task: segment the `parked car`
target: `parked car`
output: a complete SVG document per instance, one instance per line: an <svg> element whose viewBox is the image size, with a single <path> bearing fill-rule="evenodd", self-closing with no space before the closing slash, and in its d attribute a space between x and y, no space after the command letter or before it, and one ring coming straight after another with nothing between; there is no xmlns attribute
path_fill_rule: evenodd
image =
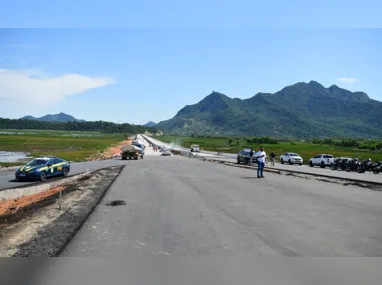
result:
<svg viewBox="0 0 382 285"><path fill-rule="evenodd" d="M319 154L309 160L309 163L310 167L319 166L322 168L324 168L327 166L329 166L334 163L333 156L334 155L328 154Z"/></svg>
<svg viewBox="0 0 382 285"><path fill-rule="evenodd" d="M190 148L191 152L200 152L200 150L199 145L193 144Z"/></svg>
<svg viewBox="0 0 382 285"><path fill-rule="evenodd" d="M287 152L286 153L280 156L280 160L281 164L284 164L286 162L290 164L290 165L297 164L302 165L303 161L303 158L299 155L297 153Z"/></svg>
<svg viewBox="0 0 382 285"><path fill-rule="evenodd" d="M240 151L237 156L237 163L240 164L240 163L249 164L250 160L250 151L252 150L247 148ZM253 156L252 163L257 163L257 159L254 157Z"/></svg>
<svg viewBox="0 0 382 285"><path fill-rule="evenodd" d="M67 161L60 158L54 157L40 157L32 160L25 165L16 170L15 175L16 180L38 180L45 181L47 178L59 176L67 176L70 171L70 163Z"/></svg>
<svg viewBox="0 0 382 285"><path fill-rule="evenodd" d="M165 149L164 149L161 155L164 156L171 156L171 150L167 148Z"/></svg>

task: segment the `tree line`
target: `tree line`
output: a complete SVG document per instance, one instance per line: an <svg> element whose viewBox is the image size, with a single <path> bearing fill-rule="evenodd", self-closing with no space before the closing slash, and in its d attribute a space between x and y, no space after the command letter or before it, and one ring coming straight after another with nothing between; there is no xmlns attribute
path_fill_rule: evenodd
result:
<svg viewBox="0 0 382 285"><path fill-rule="evenodd" d="M74 131L89 131L109 133L143 133L147 131L151 133L155 133L157 132L156 128L137 125L134 125L126 123L120 124L109 122L100 121L86 122L52 122L32 120L18 119L8 119L0 118L0 129L30 129L51 130Z"/></svg>
<svg viewBox="0 0 382 285"><path fill-rule="evenodd" d="M247 139L247 143L250 144L277 144L280 142L276 139L275 139L268 137L253 137L255 138L251 138Z"/></svg>

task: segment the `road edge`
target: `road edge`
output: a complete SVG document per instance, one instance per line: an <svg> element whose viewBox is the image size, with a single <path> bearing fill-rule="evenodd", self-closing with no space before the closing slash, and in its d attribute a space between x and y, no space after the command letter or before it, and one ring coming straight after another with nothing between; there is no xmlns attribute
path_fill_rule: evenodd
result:
<svg viewBox="0 0 382 285"><path fill-rule="evenodd" d="M37 256L52 257L58 257L70 242L102 200L110 188L123 170L125 166L117 166L117 174L103 187L98 188L98 191L77 201L77 206L75 209L71 208L66 211L50 223L41 228L36 236L32 239L22 244L12 256L13 257L31 257L36 255L28 254L28 248L34 248L37 244L41 249L41 243L45 249L51 249L43 252ZM65 229L59 233L51 229L61 226L62 225L66 225ZM45 239L47 236L50 238Z"/></svg>

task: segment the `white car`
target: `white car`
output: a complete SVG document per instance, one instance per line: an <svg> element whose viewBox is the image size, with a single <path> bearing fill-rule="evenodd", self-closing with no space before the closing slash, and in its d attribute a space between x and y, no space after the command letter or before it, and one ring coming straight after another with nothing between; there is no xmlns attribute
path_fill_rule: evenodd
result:
<svg viewBox="0 0 382 285"><path fill-rule="evenodd" d="M169 149L164 149L161 155L164 156L171 156L171 150Z"/></svg>
<svg viewBox="0 0 382 285"><path fill-rule="evenodd" d="M200 150L199 145L193 144L195 145L191 145L191 152L200 152Z"/></svg>
<svg viewBox="0 0 382 285"><path fill-rule="evenodd" d="M280 156L280 160L281 164L288 163L291 165L296 164L302 165L303 163L303 158L299 155L296 153L290 152L286 152L286 153Z"/></svg>
<svg viewBox="0 0 382 285"><path fill-rule="evenodd" d="M326 168L324 167L329 166L334 162L333 155L329 154L319 154L309 160L309 163L310 167L316 166L320 166L322 168Z"/></svg>

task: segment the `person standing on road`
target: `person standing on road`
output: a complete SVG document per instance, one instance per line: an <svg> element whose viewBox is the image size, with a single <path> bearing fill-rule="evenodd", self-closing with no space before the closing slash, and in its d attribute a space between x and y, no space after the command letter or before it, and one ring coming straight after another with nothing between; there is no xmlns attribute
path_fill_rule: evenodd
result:
<svg viewBox="0 0 382 285"><path fill-rule="evenodd" d="M271 162L271 166L274 166L275 164L275 158L276 156L273 150L271 154L270 153Z"/></svg>
<svg viewBox="0 0 382 285"><path fill-rule="evenodd" d="M253 149L251 149L249 154L250 156L249 166L250 165L252 165L254 153Z"/></svg>
<svg viewBox="0 0 382 285"><path fill-rule="evenodd" d="M257 172L257 178L266 178L263 175L263 171L266 158L266 154L262 146L261 145L260 150L256 155L258 167Z"/></svg>

